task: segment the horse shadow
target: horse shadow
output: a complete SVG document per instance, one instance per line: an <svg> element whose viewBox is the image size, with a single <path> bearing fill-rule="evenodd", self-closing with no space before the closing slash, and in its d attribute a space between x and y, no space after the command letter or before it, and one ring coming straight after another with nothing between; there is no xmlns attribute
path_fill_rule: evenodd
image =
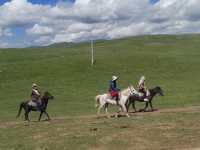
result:
<svg viewBox="0 0 200 150"><path fill-rule="evenodd" d="M151 110L147 109L149 110L142 109L140 109L136 111L132 111L128 113L132 114L141 113L145 113L152 112L159 111L159 109L155 109Z"/></svg>

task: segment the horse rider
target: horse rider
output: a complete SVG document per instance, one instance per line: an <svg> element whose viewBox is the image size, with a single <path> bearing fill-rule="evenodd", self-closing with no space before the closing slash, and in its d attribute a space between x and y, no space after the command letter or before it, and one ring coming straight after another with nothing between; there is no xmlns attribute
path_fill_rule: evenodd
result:
<svg viewBox="0 0 200 150"><path fill-rule="evenodd" d="M144 97L144 101L148 102L150 100L146 97L148 97L150 93L149 92L149 91L146 86L145 83L146 79L145 76L141 76L141 77L138 83L138 89L139 93L143 93Z"/></svg>
<svg viewBox="0 0 200 150"><path fill-rule="evenodd" d="M120 90L117 86L117 84L118 76L112 76L112 80L110 82L109 92L112 97L112 99L115 99L118 105L119 97L119 92Z"/></svg>
<svg viewBox="0 0 200 150"><path fill-rule="evenodd" d="M38 88L37 84L33 83L32 86L31 99L33 102L37 104L37 109L41 110L40 109L41 105L41 94L39 93L41 93Z"/></svg>

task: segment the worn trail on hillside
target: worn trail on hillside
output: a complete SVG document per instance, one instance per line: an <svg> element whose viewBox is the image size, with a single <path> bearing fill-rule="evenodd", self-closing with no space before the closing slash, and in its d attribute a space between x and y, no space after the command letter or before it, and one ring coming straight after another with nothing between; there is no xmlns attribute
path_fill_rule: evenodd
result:
<svg viewBox="0 0 200 150"><path fill-rule="evenodd" d="M162 109L156 110L152 112L130 112L131 117L137 116L148 115L160 115L168 113L175 113L179 112L186 113L192 113L199 112L200 110L200 106L189 106L191 107L174 108ZM47 123L58 123L63 121L67 119L82 119L82 120L86 119L86 120L106 118L106 115L102 113L100 116L95 115L97 114L91 115L78 116L70 117L71 116L63 117L53 117L51 121L44 121ZM16 127L14 126L19 125L23 125L27 126L32 123L39 123L36 121L32 121L28 123L28 122L20 120L16 121L4 121L0 122L0 129ZM111 115L115 115L112 113L108 114ZM42 122L44 122L43 120Z"/></svg>

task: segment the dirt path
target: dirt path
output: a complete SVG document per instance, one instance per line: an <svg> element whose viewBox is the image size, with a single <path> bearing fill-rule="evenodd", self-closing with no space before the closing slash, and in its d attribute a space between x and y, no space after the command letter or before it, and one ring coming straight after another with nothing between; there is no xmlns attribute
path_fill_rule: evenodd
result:
<svg viewBox="0 0 200 150"><path fill-rule="evenodd" d="M189 106L191 107L174 108L166 109L162 109L156 110L152 112L135 112L137 113L130 112L131 116L138 115L159 115L165 113L174 113L179 112L190 113L199 112L200 110L200 106ZM73 119L90 120L104 118L106 118L106 116L107 115L103 114L98 117L95 114L93 115L75 116L73 117L68 116L66 117L53 117L51 121L49 122L46 121L46 123L51 123L51 122L55 123L57 122L61 122L67 119ZM21 120L15 121L1 121L0 124L0 129L3 129L10 128L14 127L18 125L22 125L27 126L31 124L37 123L37 121L32 121L30 122L31 123L25 122L20 119ZM110 113L111 116L114 114Z"/></svg>

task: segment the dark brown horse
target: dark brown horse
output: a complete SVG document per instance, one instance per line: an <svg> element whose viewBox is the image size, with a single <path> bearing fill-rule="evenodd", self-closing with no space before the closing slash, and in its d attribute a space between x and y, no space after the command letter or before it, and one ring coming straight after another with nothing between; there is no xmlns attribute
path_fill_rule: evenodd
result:
<svg viewBox="0 0 200 150"><path fill-rule="evenodd" d="M33 106L29 105L29 103L30 101L21 102L20 105L20 106L17 116L18 117L20 116L22 108L23 108L25 112L24 116L25 114L25 120L31 121L30 120L28 114L32 111L40 111L40 115L38 119L38 121L40 121L43 113L45 113L48 118L49 121L50 119L50 118L47 112L46 111L48 104L48 102L49 100L55 98L48 92L44 92L44 94L41 99L41 104L39 108L40 108L39 110L37 106Z"/></svg>
<svg viewBox="0 0 200 150"><path fill-rule="evenodd" d="M149 90L150 93L148 97L145 97L150 101L145 102L144 99L144 97L139 97L138 95L132 94L129 98L129 99L126 105L128 111L130 106L132 103L132 106L136 113L135 102L136 101L140 102L144 102L146 103L144 108L139 111L146 111L147 108L150 103L151 111L155 110L153 108L152 101L155 95L156 96L158 93L160 96L164 96L164 93L162 89L160 89L162 88L158 86L154 88Z"/></svg>

